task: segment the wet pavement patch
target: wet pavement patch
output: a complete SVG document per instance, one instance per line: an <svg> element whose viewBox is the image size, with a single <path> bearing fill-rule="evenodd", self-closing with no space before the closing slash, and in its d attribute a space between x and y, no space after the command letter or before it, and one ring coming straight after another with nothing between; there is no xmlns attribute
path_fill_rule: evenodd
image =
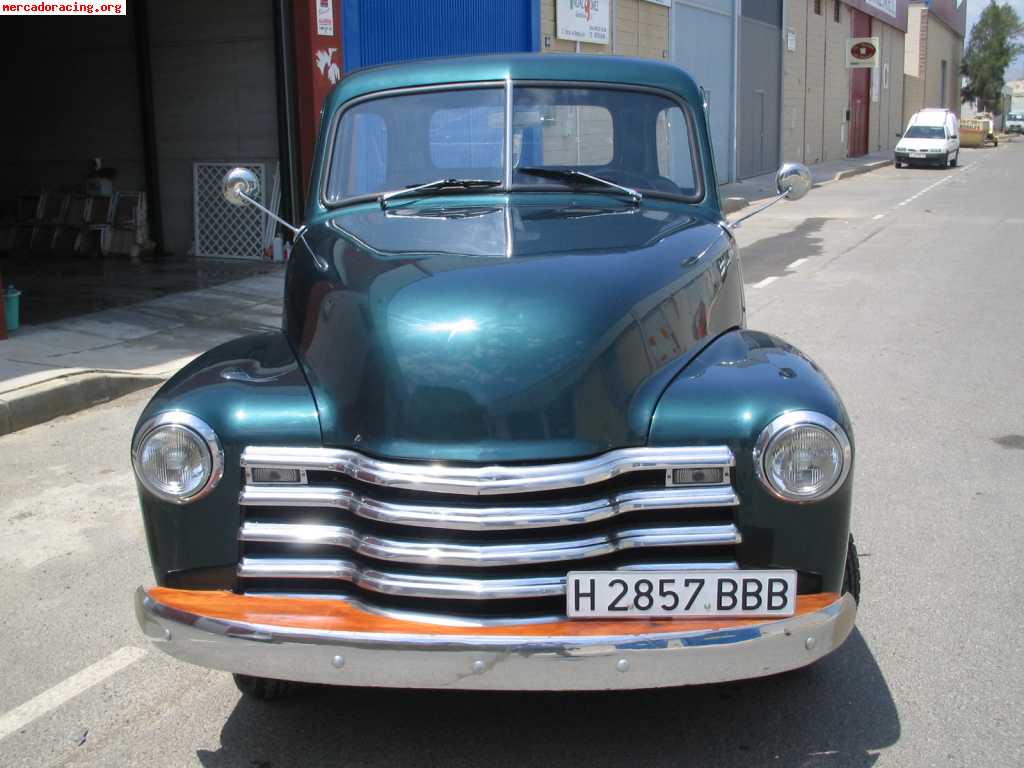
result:
<svg viewBox="0 0 1024 768"><path fill-rule="evenodd" d="M260 261L157 256L143 258L134 263L128 257L49 256L0 256L0 267L5 285L12 284L21 291L21 324L34 325L148 301L170 294L206 288L258 275L278 273L283 270L283 265Z"/></svg>
<svg viewBox="0 0 1024 768"><path fill-rule="evenodd" d="M1024 450L1024 435L1008 435L997 438L994 438L994 442L1005 448Z"/></svg>

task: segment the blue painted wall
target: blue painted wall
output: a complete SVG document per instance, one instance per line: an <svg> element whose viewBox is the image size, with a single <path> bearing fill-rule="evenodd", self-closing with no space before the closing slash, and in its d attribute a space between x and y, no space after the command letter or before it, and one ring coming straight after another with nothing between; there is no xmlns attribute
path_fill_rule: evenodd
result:
<svg viewBox="0 0 1024 768"><path fill-rule="evenodd" d="M503 0L499 2L482 0L342 0L342 19L345 71L381 64L418 58L540 50L540 0Z"/></svg>

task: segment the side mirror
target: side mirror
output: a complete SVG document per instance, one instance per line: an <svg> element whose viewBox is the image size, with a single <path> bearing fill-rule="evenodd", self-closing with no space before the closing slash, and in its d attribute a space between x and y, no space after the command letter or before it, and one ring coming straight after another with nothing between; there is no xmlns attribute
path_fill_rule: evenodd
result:
<svg viewBox="0 0 1024 768"><path fill-rule="evenodd" d="M237 206L243 206L251 201L245 198L255 199L259 193L259 180L255 173L249 169L242 167L234 167L224 177L222 186L223 196L228 203Z"/></svg>
<svg viewBox="0 0 1024 768"><path fill-rule="evenodd" d="M798 163L785 163L778 171L776 177L776 186L780 196L784 196L789 200L798 200L805 196L814 183L810 171L805 165Z"/></svg>
<svg viewBox="0 0 1024 768"><path fill-rule="evenodd" d="M267 216L281 224L296 236L301 237L305 229L295 227L261 204L257 199L260 190L259 179L252 170L242 167L234 167L224 177L222 184L222 193L225 200L233 206L253 205ZM314 255L315 260L319 258Z"/></svg>

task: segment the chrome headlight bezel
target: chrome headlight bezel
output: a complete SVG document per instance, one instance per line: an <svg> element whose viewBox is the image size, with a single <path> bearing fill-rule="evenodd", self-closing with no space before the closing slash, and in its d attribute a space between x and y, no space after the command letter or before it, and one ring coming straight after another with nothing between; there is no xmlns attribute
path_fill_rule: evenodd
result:
<svg viewBox="0 0 1024 768"><path fill-rule="evenodd" d="M821 501L833 495L844 485L852 465L852 445L843 427L830 417L815 411L792 411L781 415L773 420L763 429L756 442L753 452L755 474L765 489L774 497L790 503L812 503ZM812 496L792 494L775 486L765 465L772 447L778 439L797 428L807 426L816 427L827 433L837 442L842 462L842 466L836 479L831 486L824 491Z"/></svg>
<svg viewBox="0 0 1024 768"><path fill-rule="evenodd" d="M147 491L158 498L175 504L182 505L196 501L208 495L218 484L224 473L224 453L219 439L214 431L206 422L191 414L181 411L168 411L147 419L137 431L131 449L133 469L137 478ZM173 494L151 483L142 470L140 463L141 452L147 441L160 431L170 428L183 430L208 451L210 462L210 472L198 489L184 495Z"/></svg>

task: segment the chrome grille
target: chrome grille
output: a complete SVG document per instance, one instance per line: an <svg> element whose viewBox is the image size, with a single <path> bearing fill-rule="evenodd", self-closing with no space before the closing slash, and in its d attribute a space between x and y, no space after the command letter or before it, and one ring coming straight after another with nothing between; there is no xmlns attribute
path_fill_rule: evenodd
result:
<svg viewBox="0 0 1024 768"><path fill-rule="evenodd" d="M623 448L588 460L529 465L461 466L378 460L349 450L249 447L240 459L246 482L241 493L239 590L252 593L337 595L374 607L445 613L455 604L459 611L488 616L535 612L560 613L567 573L572 570L736 568L734 548L742 539L732 519L732 507L740 503L730 481L734 459L728 447ZM666 487L666 479L678 468L721 468L721 484ZM305 483L267 484L258 482L264 469L297 469Z"/></svg>

